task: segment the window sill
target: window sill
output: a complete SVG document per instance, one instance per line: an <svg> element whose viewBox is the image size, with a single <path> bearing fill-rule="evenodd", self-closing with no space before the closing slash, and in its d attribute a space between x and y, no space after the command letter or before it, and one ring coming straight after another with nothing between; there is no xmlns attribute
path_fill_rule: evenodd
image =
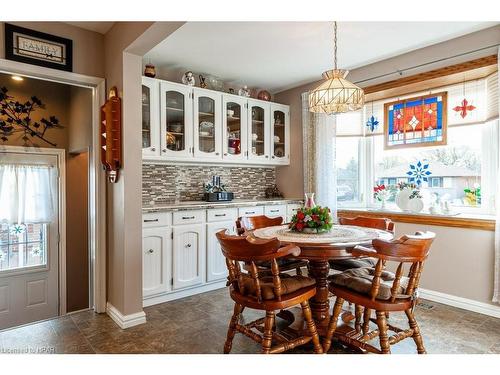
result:
<svg viewBox="0 0 500 375"><path fill-rule="evenodd" d="M464 228L491 231L495 230L495 215L483 215L463 213L451 216L422 213L412 213L397 211L362 208L344 208L338 208L338 216L351 218L358 216L363 216L381 218L381 217L388 218L397 222L432 225L439 226Z"/></svg>

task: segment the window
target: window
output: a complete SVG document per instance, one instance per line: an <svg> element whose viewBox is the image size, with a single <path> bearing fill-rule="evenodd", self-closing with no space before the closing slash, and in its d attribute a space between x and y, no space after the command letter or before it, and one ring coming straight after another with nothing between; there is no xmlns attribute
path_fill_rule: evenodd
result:
<svg viewBox="0 0 500 375"><path fill-rule="evenodd" d="M47 245L46 224L16 224L10 225L3 222L0 226L0 271L11 270L29 267L47 265Z"/></svg>
<svg viewBox="0 0 500 375"><path fill-rule="evenodd" d="M337 178L337 200L340 205L355 204L360 202L360 171L359 167L360 137L337 137L336 142L336 156Z"/></svg>
<svg viewBox="0 0 500 375"><path fill-rule="evenodd" d="M443 186L443 178L441 177L431 177L429 182L429 186L433 188L438 188L438 187L442 188Z"/></svg>

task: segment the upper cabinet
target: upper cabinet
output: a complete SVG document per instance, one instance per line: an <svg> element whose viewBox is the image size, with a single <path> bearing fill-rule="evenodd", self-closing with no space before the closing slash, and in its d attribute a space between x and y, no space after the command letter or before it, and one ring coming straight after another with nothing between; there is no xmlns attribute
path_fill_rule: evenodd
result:
<svg viewBox="0 0 500 375"><path fill-rule="evenodd" d="M143 77L142 94L142 134L143 154L144 160L239 164L288 165L290 160L290 119L288 106L205 89L198 88L151 78Z"/></svg>
<svg viewBox="0 0 500 375"><path fill-rule="evenodd" d="M143 155L154 156L160 156L159 110L159 81L147 77L143 77L142 86L142 145Z"/></svg>
<svg viewBox="0 0 500 375"><path fill-rule="evenodd" d="M161 123L161 154L173 159L177 159L189 157L193 156L193 140L192 136L193 132L193 89L188 86L172 83L162 81L160 85L160 104L161 115L160 119Z"/></svg>

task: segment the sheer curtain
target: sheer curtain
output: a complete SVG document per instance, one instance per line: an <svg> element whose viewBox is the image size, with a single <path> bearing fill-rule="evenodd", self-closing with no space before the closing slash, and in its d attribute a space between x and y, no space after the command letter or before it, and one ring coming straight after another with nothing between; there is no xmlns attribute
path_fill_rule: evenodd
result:
<svg viewBox="0 0 500 375"><path fill-rule="evenodd" d="M492 301L500 304L500 185L497 180L496 186L497 188L495 200L496 216L495 244L494 284L494 291ZM500 162L498 152L496 156L497 160L497 179L500 177ZM498 119L496 122L496 139L500 141L500 132L498 128ZM500 115L500 102L498 94L496 98L498 108L498 112ZM497 83L497 88L500 87L500 75L498 75L496 85ZM500 59L500 48L499 50L498 55ZM500 68L500 62L499 65Z"/></svg>
<svg viewBox="0 0 500 375"><path fill-rule="evenodd" d="M43 165L0 164L0 222L6 222L10 224L33 223L48 223L53 220L56 210L56 185L57 169L51 166Z"/></svg>
<svg viewBox="0 0 500 375"><path fill-rule="evenodd" d="M304 192L309 193L315 193L315 200L318 205L330 207L331 211L336 221L337 202L335 162L335 117L322 114L311 113L308 109L308 92L302 94L302 111L303 133L304 169Z"/></svg>

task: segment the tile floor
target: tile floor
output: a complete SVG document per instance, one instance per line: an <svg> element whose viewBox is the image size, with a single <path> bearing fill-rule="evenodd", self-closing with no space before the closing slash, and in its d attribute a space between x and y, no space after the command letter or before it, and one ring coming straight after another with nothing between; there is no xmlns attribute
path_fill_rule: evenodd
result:
<svg viewBox="0 0 500 375"><path fill-rule="evenodd" d="M23 327L0 332L0 353L173 353L221 353L233 305L226 288L146 308L147 323L122 331L107 315L86 311ZM500 353L500 319L497 319L431 302L425 301L416 310L416 316L420 325L428 353ZM255 342L237 333L233 343L232 353L258 353L260 349ZM401 342L392 347L392 353L417 353L412 339ZM244 318L253 320L262 313L246 309L244 313ZM393 314L389 318L394 323L403 322L404 314ZM333 352L345 353L349 352L338 345ZM292 353L301 353L309 351L298 348Z"/></svg>

